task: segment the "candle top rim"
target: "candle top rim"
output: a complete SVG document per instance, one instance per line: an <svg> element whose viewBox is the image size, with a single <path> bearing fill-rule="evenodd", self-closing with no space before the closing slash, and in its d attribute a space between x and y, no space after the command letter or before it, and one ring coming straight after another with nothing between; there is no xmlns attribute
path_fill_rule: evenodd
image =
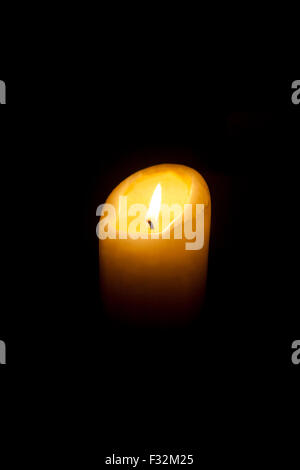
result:
<svg viewBox="0 0 300 470"><path fill-rule="evenodd" d="M119 196L127 196L128 208L133 204L144 204L149 208L151 201L156 190L160 187L161 193L161 198L160 203L170 206L179 204L183 209L184 204L200 203L209 206L210 204L210 193L207 184L201 174L195 170L187 166L179 164L163 163L139 170L123 180L119 185L115 187L108 197L106 202L115 206L117 217L117 229L119 229ZM148 230L160 233L166 228L160 222L159 226L153 227L154 220L150 217L147 221L149 223ZM174 223L175 219L170 222Z"/></svg>

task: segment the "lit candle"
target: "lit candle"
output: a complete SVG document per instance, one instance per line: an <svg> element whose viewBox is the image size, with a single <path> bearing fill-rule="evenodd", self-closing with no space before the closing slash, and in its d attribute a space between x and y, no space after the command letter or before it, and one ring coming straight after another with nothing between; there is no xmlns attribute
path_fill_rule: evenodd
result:
<svg viewBox="0 0 300 470"><path fill-rule="evenodd" d="M100 241L100 277L102 297L108 311L121 319L144 323L171 324L188 320L200 310L204 300L207 272L211 211L210 193L206 182L198 172L186 166L174 164L162 164L142 170L130 176L115 188L98 212L101 217L97 228Z"/></svg>

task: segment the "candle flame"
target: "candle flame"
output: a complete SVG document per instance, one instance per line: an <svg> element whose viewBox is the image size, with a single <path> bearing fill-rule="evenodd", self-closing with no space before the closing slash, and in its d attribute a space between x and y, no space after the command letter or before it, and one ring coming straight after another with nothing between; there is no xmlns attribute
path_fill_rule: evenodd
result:
<svg viewBox="0 0 300 470"><path fill-rule="evenodd" d="M153 223L153 221L157 221L158 220L161 204L161 186L162 185L158 184L155 189L152 196L148 212L147 213L147 220Z"/></svg>

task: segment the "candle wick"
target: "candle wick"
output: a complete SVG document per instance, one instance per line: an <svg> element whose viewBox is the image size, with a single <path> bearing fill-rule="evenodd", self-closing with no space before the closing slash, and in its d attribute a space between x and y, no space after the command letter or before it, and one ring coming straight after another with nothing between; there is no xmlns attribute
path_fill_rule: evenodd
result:
<svg viewBox="0 0 300 470"><path fill-rule="evenodd" d="M151 220L150 219L148 220L147 221L151 230L155 229L154 228L154 226Z"/></svg>

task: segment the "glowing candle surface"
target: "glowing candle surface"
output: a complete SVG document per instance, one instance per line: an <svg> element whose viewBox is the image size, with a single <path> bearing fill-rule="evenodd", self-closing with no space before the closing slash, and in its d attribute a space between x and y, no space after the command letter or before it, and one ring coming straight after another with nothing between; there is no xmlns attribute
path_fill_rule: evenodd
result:
<svg viewBox="0 0 300 470"><path fill-rule="evenodd" d="M107 311L121 319L147 324L171 324L187 320L200 311L204 298L207 274L211 211L211 203L209 189L203 177L196 171L186 166L174 164L162 164L139 171L126 179L113 190L105 203L115 207L115 215L107 215L104 208L100 222L104 227L107 222L114 222L116 228L112 232L115 238L109 237L102 229L99 248L100 258L100 279L102 295ZM145 206L147 210L139 213L137 204Z"/></svg>

